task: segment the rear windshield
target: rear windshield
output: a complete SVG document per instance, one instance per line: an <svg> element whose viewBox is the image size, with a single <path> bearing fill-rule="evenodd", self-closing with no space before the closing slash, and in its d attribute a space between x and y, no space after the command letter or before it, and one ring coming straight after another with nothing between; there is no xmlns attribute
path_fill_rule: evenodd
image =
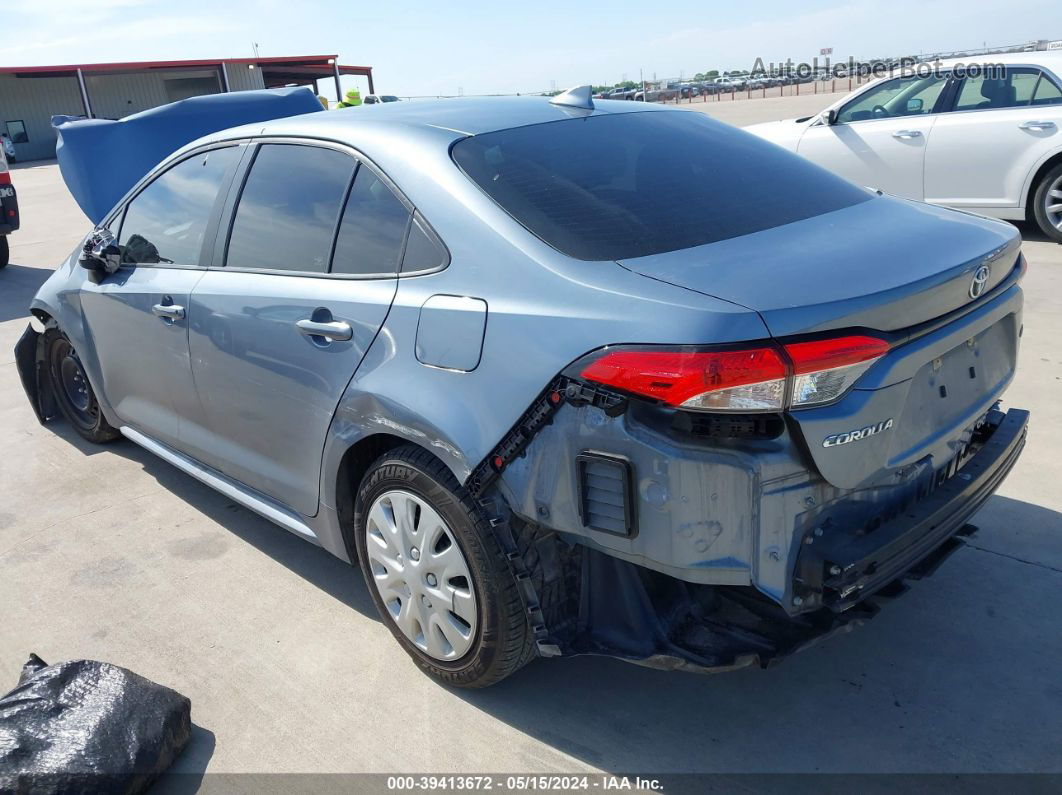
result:
<svg viewBox="0 0 1062 795"><path fill-rule="evenodd" d="M764 230L841 209L871 199L869 193L772 144L696 113L675 111L601 115L521 127L466 138L455 145L452 154L457 165L498 204L534 234L563 253L582 260L619 260L683 249Z"/></svg>

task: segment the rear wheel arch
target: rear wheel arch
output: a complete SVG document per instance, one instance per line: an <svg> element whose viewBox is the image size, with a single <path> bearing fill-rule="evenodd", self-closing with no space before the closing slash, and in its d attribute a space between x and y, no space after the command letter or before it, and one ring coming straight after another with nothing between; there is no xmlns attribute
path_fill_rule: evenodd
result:
<svg viewBox="0 0 1062 795"><path fill-rule="evenodd" d="M349 446L342 456L336 473L335 492L336 507L343 533L344 542L350 561L356 561L357 557L354 530L354 506L357 494L365 476L374 462L390 451L405 445L416 444L413 440L387 433L376 433L362 438ZM422 445L416 445L419 447L445 466L444 462Z"/></svg>
<svg viewBox="0 0 1062 795"><path fill-rule="evenodd" d="M1043 163L1039 166L1027 186L1024 201L1024 205L1026 213L1026 217L1029 222L1035 223L1036 220L1034 216L1035 209L1034 202L1038 187L1047 174L1056 166L1062 163L1062 149L1052 155Z"/></svg>

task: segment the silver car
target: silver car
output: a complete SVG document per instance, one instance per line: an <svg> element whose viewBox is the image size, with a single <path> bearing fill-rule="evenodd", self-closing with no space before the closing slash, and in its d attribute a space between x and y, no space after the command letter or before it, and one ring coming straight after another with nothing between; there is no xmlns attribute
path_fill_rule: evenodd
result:
<svg viewBox="0 0 1062 795"><path fill-rule="evenodd" d="M537 656L596 652L667 668L712 671L771 661L870 617L904 577L925 574L974 528L966 522L1009 472L1024 444L1028 413L997 405L1014 372L1021 328L1023 259L1013 226L864 190L784 150L697 113L621 101L591 103L588 89L554 98L460 99L315 113L228 130L191 143L145 176L45 284L30 305L35 321L15 349L23 383L42 422L61 415L93 443L126 437L283 527L360 567L383 622L423 670L461 687L492 684Z"/></svg>

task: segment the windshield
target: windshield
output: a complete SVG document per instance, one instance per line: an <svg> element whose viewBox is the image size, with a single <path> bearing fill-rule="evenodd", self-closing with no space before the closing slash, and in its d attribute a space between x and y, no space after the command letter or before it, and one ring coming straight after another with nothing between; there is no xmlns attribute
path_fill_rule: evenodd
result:
<svg viewBox="0 0 1062 795"><path fill-rule="evenodd" d="M619 260L679 250L752 233L844 208L871 199L871 194L770 143L690 110L599 115L517 128L468 137L455 145L451 153L458 166L509 214L549 245L568 255L583 260Z"/></svg>

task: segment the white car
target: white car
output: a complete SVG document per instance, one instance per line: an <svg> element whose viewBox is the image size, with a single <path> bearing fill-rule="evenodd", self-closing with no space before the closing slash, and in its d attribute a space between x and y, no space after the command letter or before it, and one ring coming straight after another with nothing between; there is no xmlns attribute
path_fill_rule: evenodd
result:
<svg viewBox="0 0 1062 795"><path fill-rule="evenodd" d="M1004 64L1004 73L960 74L955 62L944 62L938 73L884 78L869 83L814 116L750 126L745 129L795 152L859 184L901 196L1008 220L1034 220L1048 237L1062 243L1062 53L1038 52L986 57L990 62Z"/></svg>

